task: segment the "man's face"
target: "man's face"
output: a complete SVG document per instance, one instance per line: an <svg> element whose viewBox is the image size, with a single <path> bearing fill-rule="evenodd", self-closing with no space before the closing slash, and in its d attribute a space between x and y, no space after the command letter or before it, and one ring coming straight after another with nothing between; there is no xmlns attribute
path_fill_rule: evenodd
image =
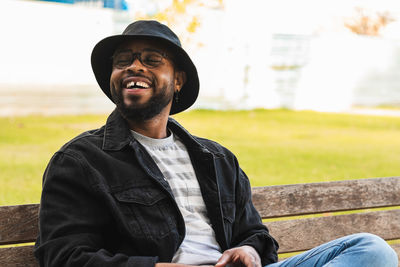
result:
<svg viewBox="0 0 400 267"><path fill-rule="evenodd" d="M168 52L164 47L151 40L137 40L125 42L119 46L114 53L113 60L113 67L110 79L110 85L112 98L118 108L126 118L136 121L143 121L151 119L162 112L169 114L173 96L175 90L180 90L184 82L182 76L182 72L175 70L174 65ZM134 56L132 61L132 52Z"/></svg>

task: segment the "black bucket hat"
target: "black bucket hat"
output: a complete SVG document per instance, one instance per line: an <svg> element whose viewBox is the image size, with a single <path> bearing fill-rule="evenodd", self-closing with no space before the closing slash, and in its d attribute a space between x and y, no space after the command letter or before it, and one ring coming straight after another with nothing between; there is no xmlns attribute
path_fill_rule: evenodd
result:
<svg viewBox="0 0 400 267"><path fill-rule="evenodd" d="M99 85L108 98L112 99L110 91L110 77L112 70L112 62L111 58L116 48L125 41L139 39L149 39L156 40L167 46L174 55L177 66L186 73L186 82L179 92L179 101L173 101L170 114L176 114L190 107L196 101L199 91L199 80L196 68L189 56L182 48L179 38L165 25L153 20L141 20L132 23L126 28L122 34L107 37L97 43L92 52L91 57L91 64L96 79Z"/></svg>

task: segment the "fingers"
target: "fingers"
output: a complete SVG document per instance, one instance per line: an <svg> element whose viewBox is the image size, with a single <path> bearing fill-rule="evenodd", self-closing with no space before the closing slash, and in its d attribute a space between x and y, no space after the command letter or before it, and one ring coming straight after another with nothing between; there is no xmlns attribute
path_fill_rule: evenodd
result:
<svg viewBox="0 0 400 267"><path fill-rule="evenodd" d="M232 255L231 250L228 250L224 252L216 264L215 267L223 267L230 262L231 262L231 257Z"/></svg>
<svg viewBox="0 0 400 267"><path fill-rule="evenodd" d="M215 267L239 267L241 262L238 249L237 248L233 248L235 249L226 250L222 255L216 264Z"/></svg>
<svg viewBox="0 0 400 267"><path fill-rule="evenodd" d="M249 246L241 246L243 247L239 247L228 250L226 250L218 261L215 267L224 267L228 265L238 266L253 267L261 267L261 261L259 256L255 249Z"/></svg>

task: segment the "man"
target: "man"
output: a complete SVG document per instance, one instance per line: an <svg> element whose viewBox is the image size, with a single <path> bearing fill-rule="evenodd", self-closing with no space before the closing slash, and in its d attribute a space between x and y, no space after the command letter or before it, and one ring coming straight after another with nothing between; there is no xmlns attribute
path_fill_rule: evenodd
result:
<svg viewBox="0 0 400 267"><path fill-rule="evenodd" d="M252 204L249 181L233 154L215 142L193 136L168 115L186 110L195 102L200 87L196 69L189 56L181 47L178 37L166 26L154 21L138 21L129 25L123 34L105 38L96 45L92 53L92 67L96 78L102 90L117 106L102 128L83 133L65 145L54 155L45 171L40 213L40 233L36 243L35 254L41 266L168 266L207 265L221 267L232 265L251 267L258 266L397 266L397 256L381 238L367 234L354 235L337 240L283 262L277 263L278 244L269 234Z"/></svg>

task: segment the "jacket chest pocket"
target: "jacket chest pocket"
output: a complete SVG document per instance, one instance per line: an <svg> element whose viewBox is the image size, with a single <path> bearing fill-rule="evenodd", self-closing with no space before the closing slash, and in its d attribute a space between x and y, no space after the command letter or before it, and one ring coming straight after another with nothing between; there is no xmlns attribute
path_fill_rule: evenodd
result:
<svg viewBox="0 0 400 267"><path fill-rule="evenodd" d="M155 188L149 187L140 187L136 188L131 188L121 191L113 193L114 196L124 218L129 226L129 229L135 237L158 239L162 238L169 234L176 226L173 207L170 199L161 191Z"/></svg>

